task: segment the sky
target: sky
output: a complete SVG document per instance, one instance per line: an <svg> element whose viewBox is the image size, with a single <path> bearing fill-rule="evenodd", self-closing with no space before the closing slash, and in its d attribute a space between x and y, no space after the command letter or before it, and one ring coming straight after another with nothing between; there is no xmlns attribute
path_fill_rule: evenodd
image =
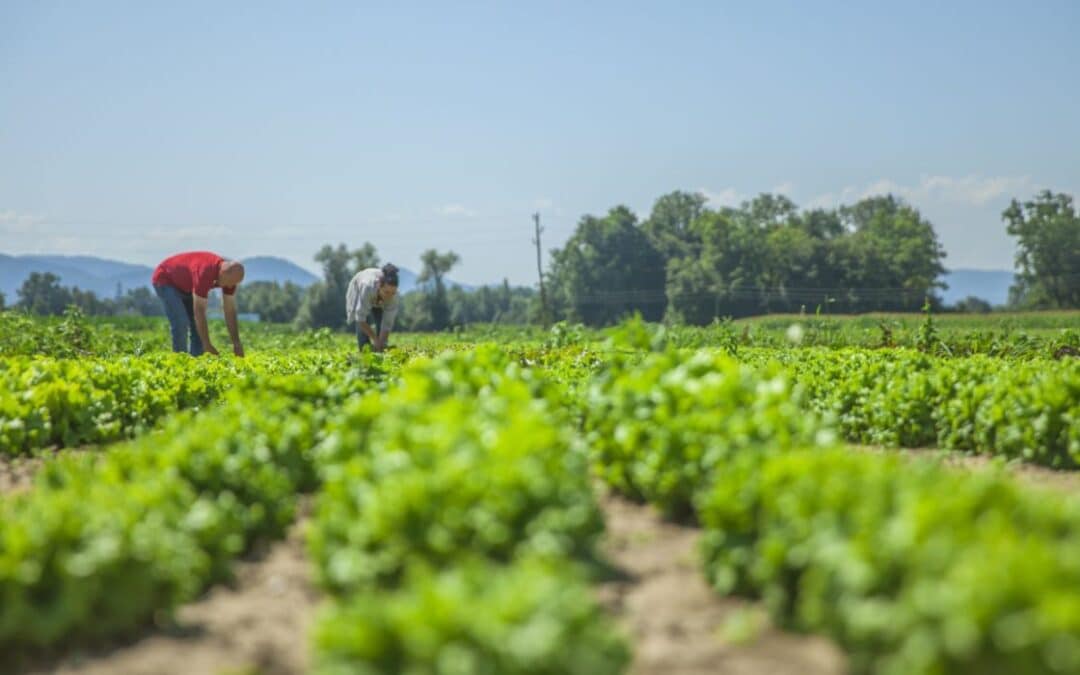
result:
<svg viewBox="0 0 1080 675"><path fill-rule="evenodd" d="M151 265L177 250L210 249L229 257L276 254L316 271L313 255L323 243L375 244L382 258L416 270L424 249L455 250L463 260L450 276L467 283L536 283L532 214L540 212L544 255L567 240L580 218L624 203L645 217L657 197L676 189L700 191L715 205L734 205L761 192L783 192L802 207L829 207L888 191L904 197L935 225L951 268L1012 269L1016 248L1000 217L1010 199L1028 199L1041 189L1080 194L1080 2L748 2L246 2L153 2L0 0L0 253L88 254Z"/></svg>

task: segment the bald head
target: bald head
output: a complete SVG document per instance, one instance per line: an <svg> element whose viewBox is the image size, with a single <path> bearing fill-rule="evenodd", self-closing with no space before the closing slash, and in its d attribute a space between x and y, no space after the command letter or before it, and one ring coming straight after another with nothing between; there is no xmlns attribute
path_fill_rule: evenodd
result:
<svg viewBox="0 0 1080 675"><path fill-rule="evenodd" d="M243 264L238 261L227 260L222 262L219 275L219 285L223 287L232 287L238 285L243 281L245 272Z"/></svg>

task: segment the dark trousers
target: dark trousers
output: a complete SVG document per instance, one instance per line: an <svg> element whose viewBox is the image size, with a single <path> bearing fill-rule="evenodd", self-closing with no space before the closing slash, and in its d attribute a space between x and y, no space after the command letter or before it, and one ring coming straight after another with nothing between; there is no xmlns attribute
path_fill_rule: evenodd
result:
<svg viewBox="0 0 1080 675"><path fill-rule="evenodd" d="M169 321L173 352L188 352L188 338L190 334L190 355L199 356L205 351L197 331L194 316L192 294L183 292L172 286L155 286L154 289L164 306L166 316Z"/></svg>
<svg viewBox="0 0 1080 675"><path fill-rule="evenodd" d="M383 308L377 307L372 309L370 314L365 320L368 325L373 327L376 335L380 335L383 312ZM370 338L360 329L358 320L357 325L357 335L358 347L362 350L365 346L370 344Z"/></svg>

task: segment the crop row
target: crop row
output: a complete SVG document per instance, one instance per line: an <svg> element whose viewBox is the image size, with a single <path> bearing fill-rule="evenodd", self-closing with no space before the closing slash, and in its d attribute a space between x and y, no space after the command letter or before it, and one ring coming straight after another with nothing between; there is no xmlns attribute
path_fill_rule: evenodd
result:
<svg viewBox="0 0 1080 675"><path fill-rule="evenodd" d="M347 352L309 352L256 354L244 359L194 359L185 355L157 353L139 357L64 359L13 357L0 359L0 454L17 454L51 446L65 447L104 443L132 437L174 412L202 407L216 400L227 390L258 376L300 373L314 375L346 369Z"/></svg>
<svg viewBox="0 0 1080 675"><path fill-rule="evenodd" d="M399 386L382 398L363 397L349 401L317 451L324 479L311 534L311 548L322 586L334 600L317 625L315 635L318 673L399 673L599 674L620 672L628 659L625 645L612 631L589 592L587 575L603 522L590 486L585 455L566 433L560 411L547 403L554 391L531 370L522 369L492 349L443 357L406 368Z"/></svg>
<svg viewBox="0 0 1080 675"><path fill-rule="evenodd" d="M559 388L504 353L492 349L444 357L405 368L389 393L372 386L372 368L336 377L264 376L208 411L179 414L162 430L100 452L46 463L31 490L0 500L0 652L9 656L127 634L228 575L230 563L257 538L279 536L292 517L297 493L321 487L311 546L321 582L334 601L317 629L316 657L322 672L614 673L625 665L628 654L592 599L587 580L602 522L590 488L583 451L573 447L558 406Z"/></svg>
<svg viewBox="0 0 1080 675"><path fill-rule="evenodd" d="M101 452L61 458L43 465L31 490L0 499L0 653L12 655L63 643L76 643L124 634L193 597L209 583L227 576L230 562L257 538L279 536L292 518L298 491L313 489L317 480L312 453L317 433L336 406L327 402L368 386L363 378L340 378L338 382L306 376L262 377L259 387L225 399L222 405L195 418L192 413L180 413L161 431Z"/></svg>
<svg viewBox="0 0 1080 675"><path fill-rule="evenodd" d="M758 352L739 355L753 363L780 361L805 390L809 408L836 418L839 431L848 441L897 447L931 447L999 455L1058 468L1080 467L1080 359L1007 361L990 357L938 358L911 351L842 350L838 351L808 350L801 352Z"/></svg>
<svg viewBox="0 0 1080 675"><path fill-rule="evenodd" d="M597 471L620 492L652 501L665 511L694 518L705 527L703 557L706 576L721 593L734 591L763 598L779 624L825 633L850 651L854 673L942 673L953 672L1068 673L1080 670L1080 509L1075 501L1021 490L1001 474L963 474L937 464L830 448L830 427L804 411L805 404L779 371L763 372L718 355L655 353L632 365L613 364L611 370L596 380L588 395L585 426Z"/></svg>

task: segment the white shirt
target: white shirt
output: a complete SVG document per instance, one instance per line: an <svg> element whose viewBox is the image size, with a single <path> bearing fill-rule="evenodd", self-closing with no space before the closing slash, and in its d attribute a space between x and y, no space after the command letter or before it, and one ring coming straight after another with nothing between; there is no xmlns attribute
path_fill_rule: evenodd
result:
<svg viewBox="0 0 1080 675"><path fill-rule="evenodd" d="M382 270L378 268L369 268L360 271L352 278L347 289L346 302L346 317L347 323L366 321L373 308L382 307L383 311L382 322L380 328L381 332L388 332L392 329L399 307L399 296L395 294L393 298L384 304L378 296L378 288L383 276Z"/></svg>

